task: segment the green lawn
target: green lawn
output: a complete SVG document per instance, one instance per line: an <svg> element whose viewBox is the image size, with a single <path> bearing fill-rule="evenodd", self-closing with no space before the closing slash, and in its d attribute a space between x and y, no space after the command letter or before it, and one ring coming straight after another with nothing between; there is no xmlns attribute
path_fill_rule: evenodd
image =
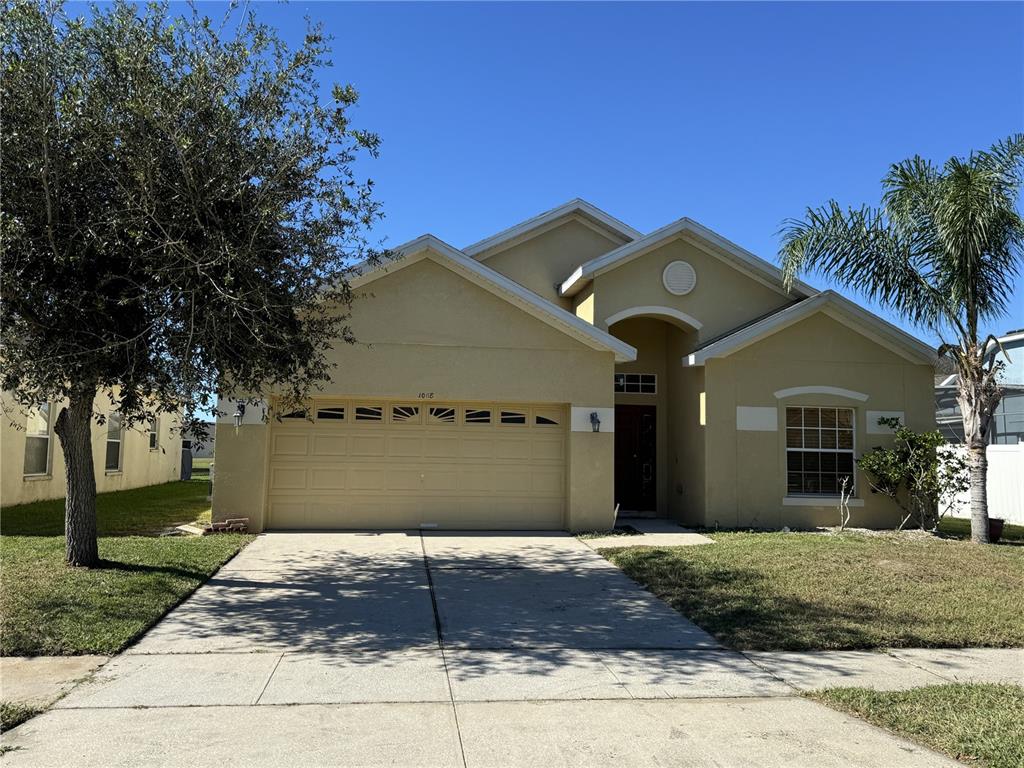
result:
<svg viewBox="0 0 1024 768"><path fill-rule="evenodd" d="M971 531L971 519L945 517L940 521L939 531L944 535L962 539L969 539ZM1007 524L1004 529L999 543L1024 544L1024 526Z"/></svg>
<svg viewBox="0 0 1024 768"><path fill-rule="evenodd" d="M0 551L4 577L0 580L0 614L3 618L3 631L0 635L0 655L41 655L112 654L121 650L193 591L253 537L220 534L206 537L153 536L175 525L209 515L205 481L172 483L98 496L100 569L74 569L64 566L63 501L43 502L1 510Z"/></svg>
<svg viewBox="0 0 1024 768"><path fill-rule="evenodd" d="M97 519L99 536L113 536L135 534L151 534L183 524L197 521L210 522L210 503L207 499L208 485L206 480L191 480L101 494L97 495ZM64 529L64 499L57 499L3 508L0 512L0 535L37 536L62 536Z"/></svg>
<svg viewBox="0 0 1024 768"><path fill-rule="evenodd" d="M716 541L713 545L664 548L604 549L600 552L640 583L732 648L756 650L854 649L886 647L1024 646L1024 613L1020 609L1020 597L1024 592L1024 546L980 546L948 539L890 535L729 532L708 534Z"/></svg>
<svg viewBox="0 0 1024 768"><path fill-rule="evenodd" d="M192 458L192 471L193 477L197 477L208 478L210 473L210 467L214 460L212 457L207 457L203 458Z"/></svg>
<svg viewBox="0 0 1024 768"><path fill-rule="evenodd" d="M811 697L836 708L860 716L874 724L972 765L988 768L1019 768L1024 765L1024 688L1010 685L975 684L949 684L892 692L883 692L859 688L840 688L811 693Z"/></svg>

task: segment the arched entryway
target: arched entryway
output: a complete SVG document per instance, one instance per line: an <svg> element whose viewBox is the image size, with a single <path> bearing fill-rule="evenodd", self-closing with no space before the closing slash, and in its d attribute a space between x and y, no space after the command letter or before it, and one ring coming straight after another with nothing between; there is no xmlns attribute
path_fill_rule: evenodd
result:
<svg viewBox="0 0 1024 768"><path fill-rule="evenodd" d="M693 494L703 494L703 434L700 425L700 394L703 390L703 369L682 367L682 358L696 347L700 321L683 313L666 307L636 307L613 314L606 321L609 333L637 348L637 360L615 366L615 498L622 516L636 515L670 517L685 521L687 507L693 507Z"/></svg>

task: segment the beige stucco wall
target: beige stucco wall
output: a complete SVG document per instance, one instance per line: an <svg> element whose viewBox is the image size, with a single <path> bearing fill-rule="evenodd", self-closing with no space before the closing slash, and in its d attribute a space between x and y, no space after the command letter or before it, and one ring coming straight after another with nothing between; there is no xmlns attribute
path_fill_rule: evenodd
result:
<svg viewBox="0 0 1024 768"><path fill-rule="evenodd" d="M109 473L105 471L105 461L107 426L92 425L92 445L97 491L101 493L163 483L179 479L181 462L181 440L176 421L168 414L160 417L159 449L150 451L147 425L141 424L124 429L122 443L122 471ZM50 471L49 475L27 477L23 474L26 437L24 429L26 418L21 408L8 399L4 399L6 413L0 414L0 505L5 506L65 497L66 491L65 464L59 440L52 431L54 421L64 403L53 403L50 430ZM109 397L101 394L96 401L95 410L105 413L111 409Z"/></svg>
<svg viewBox="0 0 1024 768"><path fill-rule="evenodd" d="M613 406L614 354L593 349L427 258L370 283L353 306L351 324L359 344L338 344L329 355L336 365L331 382L320 389L321 395L416 400L422 392L441 402L555 403L593 408ZM258 424L242 426L236 435L232 424L218 423L214 502L214 518L249 517L253 528L259 530L263 525L268 427ZM568 528L577 529L610 526L613 510L612 445L610 433L570 432L568 456Z"/></svg>
<svg viewBox="0 0 1024 768"><path fill-rule="evenodd" d="M703 525L705 513L706 464L705 457L705 428L701 421L701 397L705 390L703 367L684 368L680 364L683 355L692 348L692 335L670 326L668 334L667 355L667 394L669 402L668 425L668 455L666 459L668 476L667 497L667 515L688 525Z"/></svg>
<svg viewBox="0 0 1024 768"><path fill-rule="evenodd" d="M744 274L731 265L687 240L676 239L594 278L592 282L594 297L592 309L595 325L606 330L606 320L620 311L643 306L664 306L680 311L702 323L694 341L699 344L728 332L750 321L791 303L794 299ZM665 289L662 280L663 271L669 263L678 260L686 261L695 269L696 284L691 293L677 297Z"/></svg>
<svg viewBox="0 0 1024 768"><path fill-rule="evenodd" d="M543 297L567 309L571 309L572 301L559 296L557 287L580 265L625 243L625 239L613 235L584 222L578 218L571 217L553 227L489 256L484 254L483 263Z"/></svg>
<svg viewBox="0 0 1024 768"><path fill-rule="evenodd" d="M791 506L783 503L786 492L784 409L787 405L851 407L855 413L855 458L877 445L891 445L891 435L868 433L867 411L903 411L906 424L918 431L935 428L932 398L933 367L911 362L820 312L726 358L707 361L705 368L707 400L705 525L766 527L836 525L839 515L833 502L815 506ZM892 527L899 519L896 508L885 499L871 493L866 478L858 470L856 496L864 505L851 507L851 525L863 527ZM743 431L737 429L737 406L776 408L776 431ZM866 401L830 394L800 394L777 400L773 392L795 387L833 386L867 395Z"/></svg>

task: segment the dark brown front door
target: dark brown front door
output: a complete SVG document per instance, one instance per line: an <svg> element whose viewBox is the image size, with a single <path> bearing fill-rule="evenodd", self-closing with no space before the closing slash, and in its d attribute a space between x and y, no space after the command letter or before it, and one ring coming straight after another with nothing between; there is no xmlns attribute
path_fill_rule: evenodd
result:
<svg viewBox="0 0 1024 768"><path fill-rule="evenodd" d="M656 509L656 485L655 476L656 454L656 407L644 405L615 405L615 499L622 511L651 511Z"/></svg>

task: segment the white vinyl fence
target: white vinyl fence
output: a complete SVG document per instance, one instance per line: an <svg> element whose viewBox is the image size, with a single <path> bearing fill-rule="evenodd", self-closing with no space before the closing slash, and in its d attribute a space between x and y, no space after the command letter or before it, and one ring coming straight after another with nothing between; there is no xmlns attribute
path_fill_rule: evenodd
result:
<svg viewBox="0 0 1024 768"><path fill-rule="evenodd" d="M1024 443L1014 445L990 445L987 450L988 462L987 488L989 517L1004 519L1008 523L1024 525ZM956 496L952 501L953 507L948 513L956 517L970 517L969 493L963 493ZM966 446L950 444L942 448L946 451L954 451L966 454ZM941 508L946 509L947 500L943 499Z"/></svg>

